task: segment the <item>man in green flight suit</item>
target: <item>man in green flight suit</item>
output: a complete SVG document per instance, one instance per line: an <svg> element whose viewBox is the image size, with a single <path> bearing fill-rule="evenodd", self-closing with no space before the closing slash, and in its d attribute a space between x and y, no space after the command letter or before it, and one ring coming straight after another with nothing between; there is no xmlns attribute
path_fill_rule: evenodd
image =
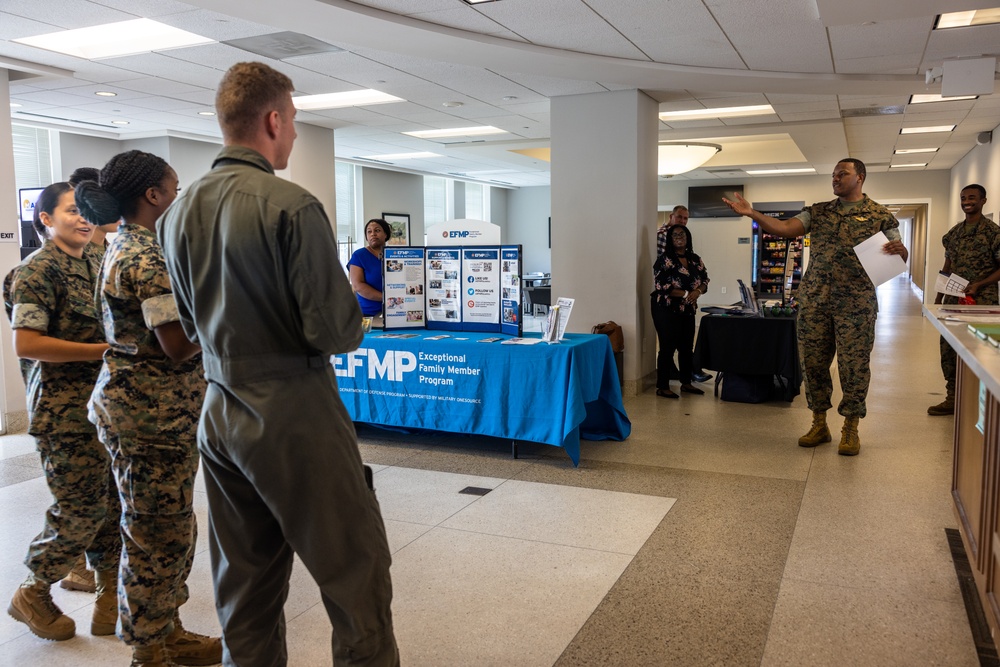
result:
<svg viewBox="0 0 1000 667"><path fill-rule="evenodd" d="M884 253L900 255L905 262L909 255L900 238L897 221L887 208L873 201L862 192L867 173L864 163L857 159L847 158L837 163L832 175L832 185L836 200L814 204L788 220L782 220L756 212L738 192L734 194L735 201L722 199L735 213L752 218L768 232L782 237L795 237L810 234L810 260L798 292L800 309L797 325L800 355L805 376L807 404L813 413L813 422L809 431L799 438L799 446L813 447L833 440L826 422L826 411L831 407L832 385L830 367L836 354L843 397L837 410L845 418L838 454L853 456L860 452L858 422L866 413L865 401L870 381L870 354L874 343L877 306L875 288L853 249L857 245L880 231L884 232L888 241L883 247Z"/></svg>
<svg viewBox="0 0 1000 667"><path fill-rule="evenodd" d="M980 184L971 184L961 189L960 200L965 220L951 228L942 238L945 251L945 261L942 273L955 274L969 281L965 291L966 295L974 298L977 304L998 305L998 281L1000 277L1000 227L982 214L986 198L986 189ZM946 382L946 397L943 402L929 407L927 411L929 415L949 415L954 414L955 384L957 357L955 351L942 336L940 340L941 366ZM958 302L958 297L937 293L935 304L954 304Z"/></svg>

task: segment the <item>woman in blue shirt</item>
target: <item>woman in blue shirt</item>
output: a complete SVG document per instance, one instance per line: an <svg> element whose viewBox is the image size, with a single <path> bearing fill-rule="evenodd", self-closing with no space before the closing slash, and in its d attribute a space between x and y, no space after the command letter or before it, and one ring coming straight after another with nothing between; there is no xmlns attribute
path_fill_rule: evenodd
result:
<svg viewBox="0 0 1000 667"><path fill-rule="evenodd" d="M392 233L390 225L384 219L371 219L366 223L365 232L367 246L354 252L348 264L350 275L350 280L364 316L375 316L382 312L383 293L382 258L383 250Z"/></svg>

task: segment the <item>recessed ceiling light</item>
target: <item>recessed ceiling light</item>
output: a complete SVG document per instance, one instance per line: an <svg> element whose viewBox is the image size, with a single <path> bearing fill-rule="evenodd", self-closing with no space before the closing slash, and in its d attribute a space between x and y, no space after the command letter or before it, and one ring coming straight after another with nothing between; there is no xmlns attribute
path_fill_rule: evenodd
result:
<svg viewBox="0 0 1000 667"><path fill-rule="evenodd" d="M899 168L922 167L926 167L928 163L915 163L913 164L894 164L890 165L889 169L895 168Z"/></svg>
<svg viewBox="0 0 1000 667"><path fill-rule="evenodd" d="M902 128L899 133L905 135L908 134L931 133L951 132L955 129L956 125L944 125L940 126L932 126L918 127Z"/></svg>
<svg viewBox="0 0 1000 667"><path fill-rule="evenodd" d="M406 101L400 98L372 89L293 97L293 103L296 109L303 110L319 110L359 106L373 105Z"/></svg>
<svg viewBox="0 0 1000 667"><path fill-rule="evenodd" d="M364 159L383 160L399 160L424 158L441 157L441 155L433 152L411 152L409 153L402 153L375 155L359 156Z"/></svg>
<svg viewBox="0 0 1000 667"><path fill-rule="evenodd" d="M109 91L96 91L95 95L103 97L116 97L117 93Z"/></svg>
<svg viewBox="0 0 1000 667"><path fill-rule="evenodd" d="M985 9L945 13L939 15L934 29L943 29L1000 23L1000 8Z"/></svg>
<svg viewBox="0 0 1000 667"><path fill-rule="evenodd" d="M815 173L815 168L791 168L789 169L775 169L753 170L746 170L746 173L750 175L788 174Z"/></svg>
<svg viewBox="0 0 1000 667"><path fill-rule="evenodd" d="M463 106L463 103L458 101L447 101L442 103L442 106L449 108L455 108Z"/></svg>
<svg viewBox="0 0 1000 667"><path fill-rule="evenodd" d="M498 0L463 0L468 4L473 5L496 1Z"/></svg>
<svg viewBox="0 0 1000 667"><path fill-rule="evenodd" d="M930 153L934 153L938 151L938 148L917 148L913 149L898 149L894 151L894 154L900 155L909 154Z"/></svg>
<svg viewBox="0 0 1000 667"><path fill-rule="evenodd" d="M10 108L18 108L22 107L22 105L18 103L14 102L10 102L9 104Z"/></svg>
<svg viewBox="0 0 1000 667"><path fill-rule="evenodd" d="M129 121L123 120L114 120L113 119L112 124L121 125L129 125L130 123Z"/></svg>
<svg viewBox="0 0 1000 667"><path fill-rule="evenodd" d="M514 101L518 99L518 97L516 96L505 96L501 98L504 101Z"/></svg>
<svg viewBox="0 0 1000 667"><path fill-rule="evenodd" d="M659 118L664 121L675 120L695 120L725 118L744 117L774 114L772 105L752 105L750 106L728 107L709 109L699 109L680 111L659 112Z"/></svg>
<svg viewBox="0 0 1000 667"><path fill-rule="evenodd" d="M437 138L461 136L480 136L504 133L507 131L491 126L478 126L472 127L430 130L424 130L408 132L403 132L402 134L419 138Z"/></svg>
<svg viewBox="0 0 1000 667"><path fill-rule="evenodd" d="M198 112L198 115L207 116L215 116L216 114L215 112L211 111L201 111L203 112Z"/></svg>
<svg viewBox="0 0 1000 667"><path fill-rule="evenodd" d="M978 99L977 95L945 97L939 94L915 94L910 97L909 104L915 104L930 103L934 102L951 101Z"/></svg>
<svg viewBox="0 0 1000 667"><path fill-rule="evenodd" d="M136 19L72 30L66 30L13 40L22 44L90 60L115 57L213 43L214 40L148 19Z"/></svg>

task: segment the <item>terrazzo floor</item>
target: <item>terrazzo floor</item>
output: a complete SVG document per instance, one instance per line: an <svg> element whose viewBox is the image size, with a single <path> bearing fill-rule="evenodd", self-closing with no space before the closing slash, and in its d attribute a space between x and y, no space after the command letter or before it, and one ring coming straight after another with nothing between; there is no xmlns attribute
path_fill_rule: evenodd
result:
<svg viewBox="0 0 1000 667"><path fill-rule="evenodd" d="M724 403L708 393L672 401L657 398L652 391L625 400L634 433L625 443L584 442L579 469L557 448L522 445L516 461L504 441L449 435L408 436L360 427L362 457L372 465L393 554L394 618L404 666L745 665L919 665L974 666L979 664L944 531L957 525L949 501L952 424L949 418L926 416L926 406L940 401L944 389L938 362L938 335L921 316L919 300L901 278L879 289L880 308L867 417L861 424L862 453L854 458L837 456L835 443L808 450L794 444L810 420L804 399L755 405ZM9 435L0 442L0 595L10 595L26 573L21 561L49 499L30 437ZM73 640L56 643L39 640L6 615L0 618L0 667L127 665L130 652L115 639L88 636L91 596L55 589L56 600L82 630ZM316 588L302 566L296 566L286 610L290 666L330 665L330 629ZM201 540L190 584L193 599L181 610L187 627L205 633L217 633L206 544ZM206 502L200 489L195 499L201 525L206 525ZM458 493L467 486L491 489L483 496ZM839 431L840 418L831 412L831 427Z"/></svg>

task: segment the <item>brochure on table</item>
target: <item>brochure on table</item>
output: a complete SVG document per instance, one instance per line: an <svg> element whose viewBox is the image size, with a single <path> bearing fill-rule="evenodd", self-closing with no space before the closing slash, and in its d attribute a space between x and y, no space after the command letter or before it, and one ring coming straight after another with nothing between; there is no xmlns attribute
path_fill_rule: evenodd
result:
<svg viewBox="0 0 1000 667"><path fill-rule="evenodd" d="M419 328L461 331L499 332L518 337L522 333L521 310L521 246L512 246L434 247L391 246L384 249L384 277L383 304L385 315L385 329Z"/></svg>
<svg viewBox="0 0 1000 667"><path fill-rule="evenodd" d="M386 246L383 252L383 270L384 274L383 291L384 329L424 328L426 322L425 283L425 248L404 246Z"/></svg>
<svg viewBox="0 0 1000 667"><path fill-rule="evenodd" d="M557 343L563 339L565 332L572 310L575 299L572 298L560 297L552 307L550 307L542 339L543 341L551 343Z"/></svg>

